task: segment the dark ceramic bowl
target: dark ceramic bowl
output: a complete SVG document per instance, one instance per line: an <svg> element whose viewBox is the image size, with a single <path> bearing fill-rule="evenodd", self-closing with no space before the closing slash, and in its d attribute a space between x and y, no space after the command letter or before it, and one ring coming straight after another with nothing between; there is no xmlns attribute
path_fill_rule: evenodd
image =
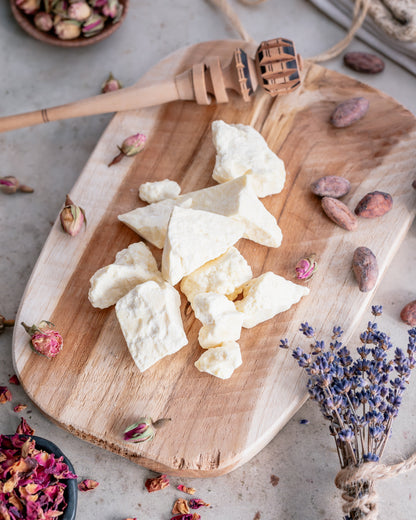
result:
<svg viewBox="0 0 416 520"><path fill-rule="evenodd" d="M13 16L22 29L31 36L38 40L42 41L46 43L61 47L82 47L90 45L105 39L116 31L121 25L125 19L128 9L129 0L120 0L120 2L123 6L123 12L121 18L117 23L113 24L111 22L107 23L103 30L94 36L88 37L81 37L71 40L61 40L52 32L43 32L36 27L33 22L33 16L27 15L17 7L14 0L10 0L10 5Z"/></svg>
<svg viewBox="0 0 416 520"><path fill-rule="evenodd" d="M60 520L75 520L77 507L78 494L77 479L69 479L63 481L66 485L64 495L67 506L62 516L59 517ZM70 471L75 474L73 466L69 460L60 449L55 444L48 440L37 436L32 436L36 444L36 448L53 454L57 457L63 457L63 460L67 465Z"/></svg>

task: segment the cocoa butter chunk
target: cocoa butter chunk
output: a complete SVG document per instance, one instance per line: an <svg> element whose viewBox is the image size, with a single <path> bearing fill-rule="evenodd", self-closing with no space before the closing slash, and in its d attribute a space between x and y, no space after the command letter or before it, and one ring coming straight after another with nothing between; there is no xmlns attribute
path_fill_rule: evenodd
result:
<svg viewBox="0 0 416 520"><path fill-rule="evenodd" d="M339 128L347 127L359 120L362 119L369 109L369 101L363 97L355 97L347 100L337 105L330 118L330 122L334 127Z"/></svg>
<svg viewBox="0 0 416 520"><path fill-rule="evenodd" d="M361 292L370 292L374 287L378 277L378 266L376 257L368 247L359 247L354 251L352 265L354 274Z"/></svg>
<svg viewBox="0 0 416 520"><path fill-rule="evenodd" d="M323 197L327 196L335 198L339 198L347 194L350 190L350 182L346 179L342 177L338 176L324 176L315 181L311 185L311 192L318 196Z"/></svg>
<svg viewBox="0 0 416 520"><path fill-rule="evenodd" d="M405 305L400 314L400 317L403 322L411 326L412 327L416 326L416 300L415 300Z"/></svg>
<svg viewBox="0 0 416 520"><path fill-rule="evenodd" d="M332 197L322 197L321 203L323 210L328 217L335 223L339 226L349 231L356 229L357 225L357 218L353 213L344 203L337 199Z"/></svg>
<svg viewBox="0 0 416 520"><path fill-rule="evenodd" d="M383 215L392 209L393 204L393 200L390 194L378 191L373 191L375 192L368 193L360 200L355 209L355 214L361 217L366 218L374 218L379 217Z"/></svg>
<svg viewBox="0 0 416 520"><path fill-rule="evenodd" d="M383 60L379 57L373 54L365 52L359 52L349 52L344 55L344 64L348 67L356 71L366 73L375 74L380 72L384 70L385 65Z"/></svg>

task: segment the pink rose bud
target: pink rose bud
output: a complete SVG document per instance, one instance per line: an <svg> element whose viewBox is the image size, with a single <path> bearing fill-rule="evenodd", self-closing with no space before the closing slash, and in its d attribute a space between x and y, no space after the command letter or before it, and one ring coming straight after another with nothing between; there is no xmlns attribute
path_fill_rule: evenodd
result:
<svg viewBox="0 0 416 520"><path fill-rule="evenodd" d="M92 14L84 23L82 27L82 32L85 37L90 37L95 35L102 31L104 27L105 23L105 18L97 14Z"/></svg>
<svg viewBox="0 0 416 520"><path fill-rule="evenodd" d="M53 330L54 324L47 321L42 321L37 325L33 325L30 327L22 322L22 325L31 338L30 343L33 350L49 359L56 357L62 349L63 345L63 339L59 332Z"/></svg>
<svg viewBox="0 0 416 520"><path fill-rule="evenodd" d="M119 0L108 0L106 6L105 4L102 8L102 14L109 17L114 18L117 16L119 9L120 5L118 1Z"/></svg>
<svg viewBox="0 0 416 520"><path fill-rule="evenodd" d="M56 23L54 28L55 32L59 39L66 40L70 40L75 39L79 37L81 33L81 23L75 20L66 19L62 19Z"/></svg>
<svg viewBox="0 0 416 520"><path fill-rule="evenodd" d="M153 439L155 435L155 432L151 418L147 417L140 417L139 421L129 426L124 432L123 439L126 441L136 443L148 441Z"/></svg>
<svg viewBox="0 0 416 520"><path fill-rule="evenodd" d="M69 18L79 21L84 21L88 19L92 13L91 7L84 1L80 1L71 4L68 9L68 14Z"/></svg>
<svg viewBox="0 0 416 520"><path fill-rule="evenodd" d="M122 88L122 86L121 82L117 79L110 73L108 78L107 79L103 84L101 88L101 92L104 93L110 92L118 90Z"/></svg>
<svg viewBox="0 0 416 520"><path fill-rule="evenodd" d="M68 4L69 6L68 0L60 0L53 2L52 1L52 6L54 14L60 16L64 17L67 16Z"/></svg>
<svg viewBox="0 0 416 520"><path fill-rule="evenodd" d="M161 427L171 420L167 418L163 418L153 422L150 417L141 417L137 422L133 424L128 427L124 431L123 439L126 441L136 443L148 441L153 439L156 433L155 430Z"/></svg>
<svg viewBox="0 0 416 520"><path fill-rule="evenodd" d="M122 144L119 148L120 152L109 164L108 166L112 166L113 164L118 163L122 159L124 155L127 156L133 156L137 154L142 151L145 145L146 141L146 135L139 133L131 136L125 139Z"/></svg>
<svg viewBox="0 0 416 520"><path fill-rule="evenodd" d="M63 231L67 233L72 236L76 236L81 230L83 226L86 226L86 218L85 211L80 207L74 204L67 194L65 202L65 206L62 210L60 214L60 218L61 224Z"/></svg>
<svg viewBox="0 0 416 520"><path fill-rule="evenodd" d="M312 254L311 257L300 259L295 268L297 278L300 279L307 280L311 278L316 271L318 267L317 263L314 259L314 257Z"/></svg>
<svg viewBox="0 0 416 520"><path fill-rule="evenodd" d="M20 182L14 177L12 176L7 176L5 177L1 177L0 180L0 188L3 193L9 194L13 194L18 190Z"/></svg>
<svg viewBox="0 0 416 520"><path fill-rule="evenodd" d="M16 0L16 6L20 9L26 14L30 15L34 14L40 9L41 1L42 0Z"/></svg>
<svg viewBox="0 0 416 520"><path fill-rule="evenodd" d="M40 12L35 15L34 19L34 23L36 27L40 30L44 32L46 32L50 31L53 27L53 19L51 14L44 12Z"/></svg>

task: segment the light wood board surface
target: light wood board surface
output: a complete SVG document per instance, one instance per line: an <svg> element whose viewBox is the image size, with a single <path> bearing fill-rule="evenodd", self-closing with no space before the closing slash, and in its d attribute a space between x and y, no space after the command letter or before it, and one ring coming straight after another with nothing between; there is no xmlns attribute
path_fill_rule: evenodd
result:
<svg viewBox="0 0 416 520"><path fill-rule="evenodd" d="M274 437L306 399L305 379L289 352L278 348L280 338L303 339L297 331L301 322L307 321L323 334L331 332L333 325L341 325L349 339L361 315L368 311L374 292L360 293L351 270L352 253L357 246L368 246L379 259L379 283L415 216L414 194L411 188L416 162L416 119L394 100L367 85L316 65L307 64L303 73L303 88L284 98L274 100L259 92L249 105L236 96L226 105L199 106L192 102L175 102L164 106L117 114L108 126L69 196L87 211L88 229L73 239L62 232L57 219L29 281L17 317L17 322L38 323L42 318L53 322L64 337L64 349L52 362L30 351L24 327L14 327L13 354L15 369L28 396L52 420L79 437L117 453L151 469L173 475L201 477L225 474L250 459ZM294 266L301 256L316 253L319 264L318 273L307 284L312 293L291 309L254 328L244 329L240 341L243 363L227 381L199 372L193 365L203 351L196 340L200 324L185 308L186 302L182 296L182 314L189 345L140 374L130 356L113 309L95 310L88 302L89 279L97 269L114 261L115 253L141 238L117 220L117 216L140 205L136 192L142 182L171 178L180 184L184 193L215 184L211 178L215 157L210 126L214 119L253 125L286 164L287 178L283 193L262 199L267 209L276 216L283 233L283 245L275 250L242 239L237 245L253 269L254 277L270 270L294 281ZM343 199L352 210L365 193L376 190L390 192L394 201L393 209L381 218L370 220L360 219L357 231L349 232L338 227L322 213L319 200L309 190L310 183L319 177L333 174L350 179L352 191ZM238 45L253 50L246 42L228 40L201 43L176 52L155 66L140 83L166 79L211 55L228 58ZM338 102L358 95L370 99L370 110L363 120L346 129L332 129L327 120ZM150 443L132 444L122 441L122 431L142 415L172 418ZM117 166L107 167L124 138L140 131L149 136L145 150L134 158L124 158ZM161 250L151 248L160 263Z"/></svg>

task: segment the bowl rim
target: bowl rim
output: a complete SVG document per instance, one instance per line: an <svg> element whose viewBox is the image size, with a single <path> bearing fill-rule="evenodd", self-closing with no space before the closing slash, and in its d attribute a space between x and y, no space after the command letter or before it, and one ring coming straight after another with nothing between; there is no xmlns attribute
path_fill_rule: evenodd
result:
<svg viewBox="0 0 416 520"><path fill-rule="evenodd" d="M77 479L61 479L65 482L66 486L64 494L66 500L67 506L63 512L62 516L58 517L62 520L75 520L78 500L78 490ZM75 474L74 468L71 462L68 458L56 444L45 438L34 435L18 434L19 437L32 438L35 442L37 448L47 452L52 453L58 457L63 457L63 461L67 464L69 470ZM2 437L12 437L16 434L7 434Z"/></svg>
<svg viewBox="0 0 416 520"><path fill-rule="evenodd" d="M126 17L129 5L129 0L119 0L123 5L123 12L119 21L115 23L111 23L106 26L102 32L90 37L80 37L70 40L62 40L50 32L44 32L36 28L31 20L30 15L27 15L17 7L15 0L10 0L10 5L11 11L18 25L29 35L38 40L58 47L75 48L88 46L105 39L115 32L122 24Z"/></svg>

